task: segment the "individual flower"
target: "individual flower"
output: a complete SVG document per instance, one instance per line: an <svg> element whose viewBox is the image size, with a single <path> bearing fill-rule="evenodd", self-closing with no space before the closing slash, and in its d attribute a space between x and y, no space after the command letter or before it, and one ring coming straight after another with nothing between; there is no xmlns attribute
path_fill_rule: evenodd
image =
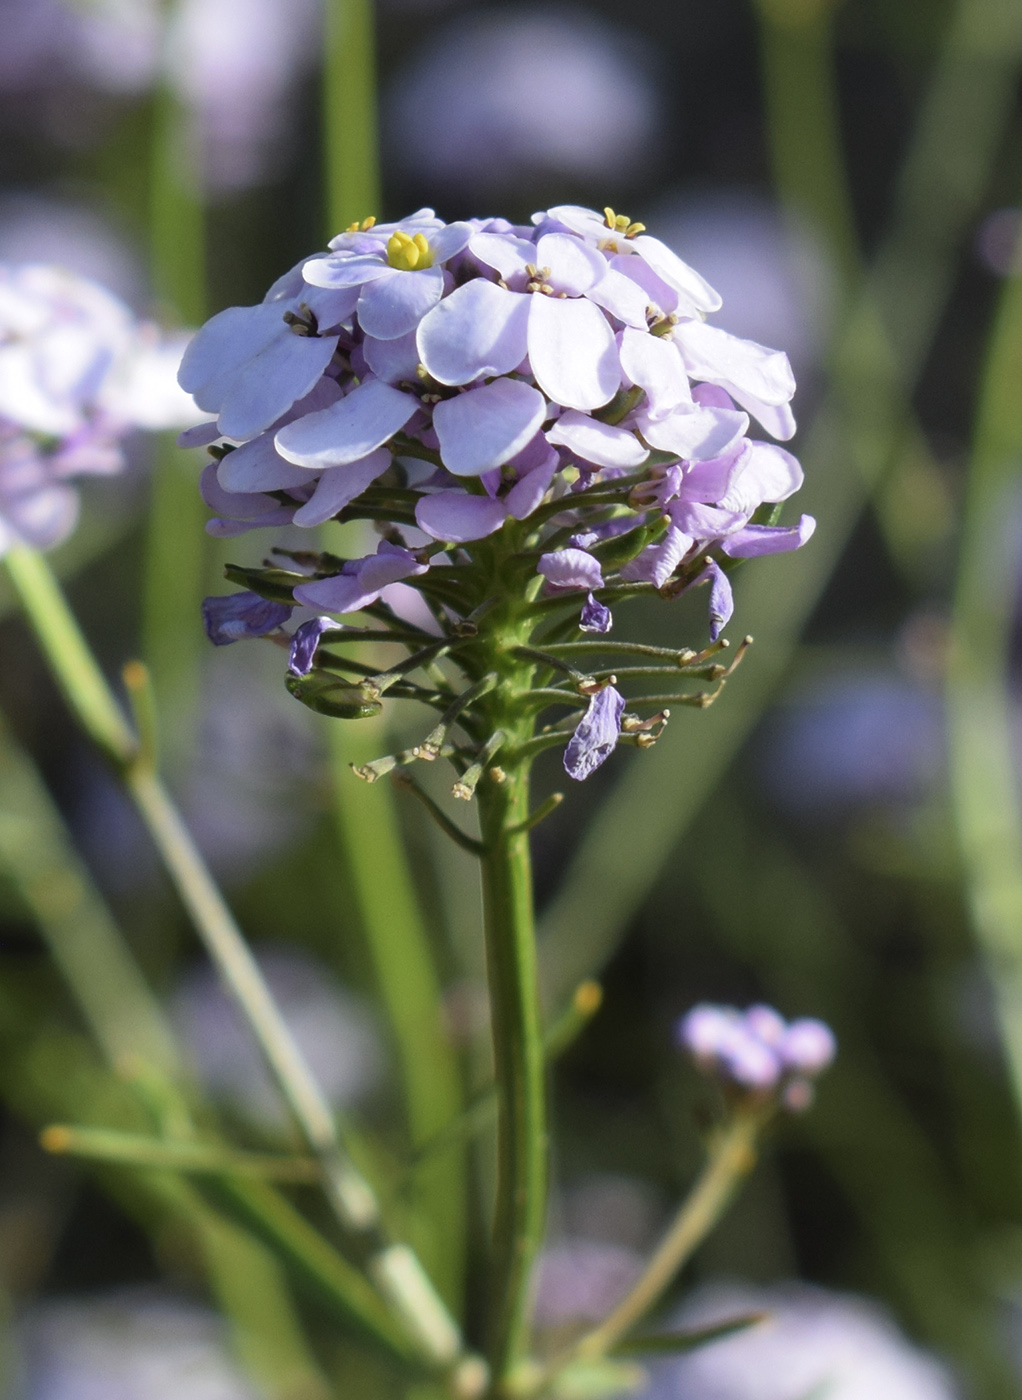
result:
<svg viewBox="0 0 1022 1400"><path fill-rule="evenodd" d="M211 449L201 492L217 516L207 528L224 537L266 526L316 527L332 520L371 520L382 537L374 552L348 559L299 551L285 581L264 579L269 596L340 617L369 610L379 626L393 626L385 591L400 583L426 599L431 627L410 634L449 637L453 663L477 680L467 651L493 602L487 582L535 604L536 625L562 607L580 634L610 641L613 602L654 590L667 599L706 584L712 648L722 650L734 605L730 577L737 560L799 547L813 532L812 518L780 524L780 507L802 484L801 468L789 451L749 435L751 416L776 436L790 437L793 379L785 356L705 322L720 301L707 283L656 236L625 216L564 205L537 214L528 226L492 219L446 224L427 207L393 224L359 220L277 281L259 305L222 310L196 335L183 358L180 381L217 420L185 435ZM590 678L553 658L548 696L586 714L553 727L554 735L571 731L564 764L572 777L585 778L623 738L641 748L654 743L668 715L628 715L609 668ZM311 671L334 664L309 626L293 644L294 693L311 705L333 703ZM350 680L339 683L339 713L366 714L379 700L367 673L364 694ZM696 674L721 681L726 669L707 654L684 652ZM425 694L418 682L402 681L398 695ZM681 702L709 703L710 691ZM250 569L245 586L261 587Z"/></svg>
<svg viewBox="0 0 1022 1400"><path fill-rule="evenodd" d="M71 533L77 518L79 500L70 480L81 475L114 473L124 465L123 442L135 428L157 429L194 423L198 415L193 404L174 382L183 340L162 338L153 326L137 322L128 307L91 280L46 264L0 265L0 553L18 542L49 549Z"/></svg>
<svg viewBox="0 0 1022 1400"><path fill-rule="evenodd" d="M670 1320L672 1329L695 1330L760 1313L764 1320L680 1357L654 1364L650 1383L638 1400L804 1400L817 1395L839 1400L958 1400L960 1393L948 1371L936 1358L911 1343L878 1304L866 1298L836 1293L796 1281L765 1287L713 1284L701 1288Z"/></svg>
<svg viewBox="0 0 1022 1400"><path fill-rule="evenodd" d="M828 1025L814 1018L801 1018L789 1023L772 1007L754 1004L743 1013L734 1008L703 1003L691 1009L677 1024L678 1043L690 1053L703 1072L743 1092L759 1095L779 1093L788 1108L801 1109L807 1106L811 1095L810 1082L830 1066L838 1049L835 1038Z"/></svg>

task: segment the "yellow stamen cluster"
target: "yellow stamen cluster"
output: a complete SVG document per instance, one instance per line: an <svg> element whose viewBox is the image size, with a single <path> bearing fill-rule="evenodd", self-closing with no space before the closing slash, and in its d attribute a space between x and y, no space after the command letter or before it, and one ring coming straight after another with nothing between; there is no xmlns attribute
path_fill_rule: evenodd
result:
<svg viewBox="0 0 1022 1400"><path fill-rule="evenodd" d="M613 208L608 207L604 208L604 220L607 227L617 234L622 234L625 238L630 239L645 231L646 226L639 222L631 222L627 216L615 214Z"/></svg>
<svg viewBox="0 0 1022 1400"><path fill-rule="evenodd" d="M554 290L547 280L552 275L549 267L539 268L533 264L526 264L526 270L529 280L526 286L526 292L541 293L547 295L554 295Z"/></svg>
<svg viewBox="0 0 1022 1400"><path fill-rule="evenodd" d="M433 265L433 256L426 238L421 232L411 236L398 229L391 236L387 245L387 260L390 267L400 270L413 270L429 268Z"/></svg>
<svg viewBox="0 0 1022 1400"><path fill-rule="evenodd" d="M346 228L345 232L350 233L365 232L371 229L375 225L376 221L375 216L369 216L360 222L356 220Z"/></svg>

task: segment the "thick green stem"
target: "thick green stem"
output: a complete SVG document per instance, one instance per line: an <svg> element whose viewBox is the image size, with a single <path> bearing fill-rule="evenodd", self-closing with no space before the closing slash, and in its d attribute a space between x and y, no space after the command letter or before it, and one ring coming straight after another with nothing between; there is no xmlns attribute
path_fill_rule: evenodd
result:
<svg viewBox="0 0 1022 1400"><path fill-rule="evenodd" d="M506 1378L527 1351L531 1270L543 1237L546 1210L547 1152L544 1049L539 1005L529 833L511 830L528 820L529 788L527 767L507 768L502 783L485 776L478 789L482 836L487 852L482 861L484 917L496 1082L500 1099L498 1127L498 1178L490 1353L496 1385Z"/></svg>

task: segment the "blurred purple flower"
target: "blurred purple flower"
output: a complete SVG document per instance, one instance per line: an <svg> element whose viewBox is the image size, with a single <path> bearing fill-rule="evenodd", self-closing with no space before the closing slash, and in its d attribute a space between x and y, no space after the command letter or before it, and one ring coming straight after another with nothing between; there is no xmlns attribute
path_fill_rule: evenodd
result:
<svg viewBox="0 0 1022 1400"><path fill-rule="evenodd" d="M640 178L651 171L665 114L659 81L657 55L626 28L603 22L577 9L489 7L486 11L459 15L421 47L391 82L384 98L384 136L393 169L417 186L448 189L472 200L497 202L540 180L614 183Z"/></svg>
<svg viewBox="0 0 1022 1400"><path fill-rule="evenodd" d="M767 1314L762 1322L679 1358L653 1363L651 1380L637 1400L807 1400L817 1396L831 1400L960 1400L960 1393L947 1369L933 1356L910 1343L886 1312L869 1299L829 1292L797 1281L765 1288L719 1284L702 1287L670 1320L671 1329L699 1329L758 1311Z"/></svg>
<svg viewBox="0 0 1022 1400"><path fill-rule="evenodd" d="M796 1109L807 1107L811 1097L807 1081L816 1077L832 1063L837 1047L834 1035L823 1022L806 1017L789 1023L772 1007L757 1004L742 1012L732 1007L702 1003L691 1009L677 1024L678 1043L689 1052L704 1072L747 1091L766 1093L784 1089L788 1107Z"/></svg>

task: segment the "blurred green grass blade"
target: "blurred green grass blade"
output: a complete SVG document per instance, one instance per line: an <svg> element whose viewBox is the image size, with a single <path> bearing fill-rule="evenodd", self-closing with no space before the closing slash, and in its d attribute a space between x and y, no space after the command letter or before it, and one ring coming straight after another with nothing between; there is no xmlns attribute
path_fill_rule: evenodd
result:
<svg viewBox="0 0 1022 1400"><path fill-rule="evenodd" d="M178 1172L217 1175L241 1175L294 1183L318 1183L323 1175L315 1158L241 1151L219 1143L194 1140L177 1141L108 1129L87 1128L72 1124L51 1124L41 1133L41 1144L48 1152L122 1165L148 1169L157 1168Z"/></svg>
<svg viewBox="0 0 1022 1400"><path fill-rule="evenodd" d="M170 751L185 756L191 749L204 642L199 611L211 565L211 550L204 528L207 513L197 488L197 454L176 448L173 435L163 434L157 439L151 488L143 588L143 652L168 722L167 740ZM198 327L207 316L205 233L205 215L198 174L189 158L195 135L188 130L188 117L168 87L159 88L154 100L150 179L150 244L153 286L165 314L185 326Z"/></svg>
<svg viewBox="0 0 1022 1400"><path fill-rule="evenodd" d="M337 824L360 925L397 1058L410 1144L414 1152L435 1137L461 1112L462 1096L457 1061L443 1022L440 985L414 879L402 841L393 791L388 783L366 784L353 775L348 764L365 762L378 755L382 732L376 724L346 725L336 721L330 724ZM465 1171L459 1144L452 1144L452 1151L440 1154L417 1174L411 1200L416 1219L408 1226L412 1240L442 1294L452 1305L460 1301L461 1272L465 1233Z"/></svg>
<svg viewBox="0 0 1022 1400"><path fill-rule="evenodd" d="M378 149L375 42L373 0L326 0L324 11L323 132L328 238L345 229L353 222L382 214Z"/></svg>
<svg viewBox="0 0 1022 1400"><path fill-rule="evenodd" d="M180 1067L177 1050L160 1008L133 959L114 920L75 849L60 814L35 767L0 718L0 871L12 882L33 917L70 992L111 1065L134 1057L144 1059L170 1076Z"/></svg>
<svg viewBox="0 0 1022 1400"><path fill-rule="evenodd" d="M1003 7L994 0L963 0L924 100L899 184L892 226L860 288L832 355L834 382L800 450L807 476L797 504L820 519L817 534L799 553L760 561L737 579L735 615L742 627L760 638L719 704L702 714L682 715L652 752L635 757L587 829L542 920L544 988L548 1004L559 1004L576 984L604 964L680 838L735 755L790 666L801 630L814 608L868 498L890 464L908 415L907 399L919 375L951 286L956 248L986 189L998 137L1011 107L1022 42L1022 7Z"/></svg>
<svg viewBox="0 0 1022 1400"><path fill-rule="evenodd" d="M279 1193L265 1183L226 1177L202 1188L212 1201L241 1222L272 1249L294 1277L340 1317L355 1324L394 1357L403 1360L410 1355L406 1337L364 1275L348 1261Z"/></svg>
<svg viewBox="0 0 1022 1400"><path fill-rule="evenodd" d="M763 1311L735 1317L712 1325L683 1332L663 1332L631 1337L617 1344L611 1351L612 1356L672 1355L685 1353L746 1330L768 1320L771 1315Z"/></svg>
<svg viewBox="0 0 1022 1400"><path fill-rule="evenodd" d="M997 318L983 384L967 488L947 680L953 809L958 831L972 922L993 983L1001 1033L1016 1101L1022 1116L1022 815L1017 758L1017 703L1011 691L1011 654L1022 572L1022 278L1015 276L1006 287Z"/></svg>

